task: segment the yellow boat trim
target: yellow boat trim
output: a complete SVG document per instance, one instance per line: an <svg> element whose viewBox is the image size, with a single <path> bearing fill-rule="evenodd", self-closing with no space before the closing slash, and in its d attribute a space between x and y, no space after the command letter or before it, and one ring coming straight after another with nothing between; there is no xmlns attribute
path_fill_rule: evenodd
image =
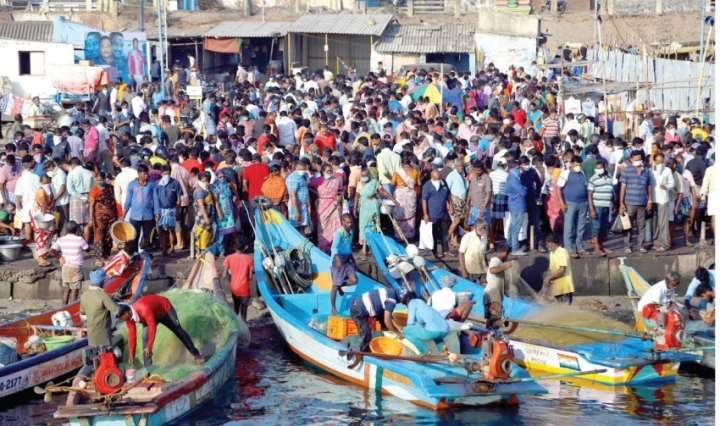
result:
<svg viewBox="0 0 720 426"><path fill-rule="evenodd" d="M560 374L576 372L577 370L559 367L555 367L533 362L521 361L517 360L518 364L526 368L531 375L535 376L537 372L541 372L549 374ZM624 382L606 373L590 374L576 377L586 381L592 381L613 386Z"/></svg>

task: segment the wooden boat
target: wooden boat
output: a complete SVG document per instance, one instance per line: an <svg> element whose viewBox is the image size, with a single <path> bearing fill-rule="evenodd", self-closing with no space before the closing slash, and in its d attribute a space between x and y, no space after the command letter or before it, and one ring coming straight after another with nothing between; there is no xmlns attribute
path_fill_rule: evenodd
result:
<svg viewBox="0 0 720 426"><path fill-rule="evenodd" d="M224 343L206 362L200 370L179 381L173 382L140 381L133 384L125 384L117 398L110 398L108 402L91 403L82 392L70 392L66 405L58 408L53 417L67 420L73 425L130 425L159 426L180 419L215 397L223 386L234 377L237 346L245 347L250 343L249 329L245 326L240 332L232 332ZM205 252L193 265L187 279L180 289L184 291L210 292L227 304L222 291L213 255Z"/></svg>
<svg viewBox="0 0 720 426"><path fill-rule="evenodd" d="M637 309L637 305L641 296L650 288L650 284L643 278L639 274L635 269L625 264L625 258L618 258L620 262L619 269L623 278L634 309L635 327L636 331L650 332L656 327L653 322L645 320ZM691 332L686 329L687 336L683 345L684 349L689 349L688 353L699 355L701 358L697 362L702 365L709 368L715 369L715 341L714 326L710 329L705 329L695 332ZM703 348L696 351L692 351L693 348Z"/></svg>
<svg viewBox="0 0 720 426"><path fill-rule="evenodd" d="M0 397L7 397L50 381L79 369L82 364L82 352L87 346L87 338L82 338L60 347L42 352L31 352L24 347L29 338L39 332L58 331L62 332L69 331L77 332L83 327L80 315L80 301L65 306L30 317L11 322L0 326L0 336L15 339L17 344L18 361L6 365L0 368ZM128 300L136 293L141 292L150 267L150 259L137 255L131 262L124 253L120 251L105 267L107 274L104 290L119 300ZM65 311L72 317L72 327L53 327L52 316Z"/></svg>
<svg viewBox="0 0 720 426"><path fill-rule="evenodd" d="M600 370L605 372L580 376L577 380L590 381L616 386L621 385L634 385L665 380L673 380L677 373L680 362L694 360L696 356L683 353L661 353L652 358L650 350L654 342L628 337L611 342L602 341L559 347L542 342L519 338L511 334L508 336L514 355L514 361L526 368L533 374L537 371L545 373L562 374L578 371L586 372ZM417 271L410 272L406 278L414 282L418 296L425 290L431 293L444 276L456 277L457 283L452 287L456 293L469 292L474 295L473 300L482 300L484 287L462 278L447 270L436 267L426 260L426 269L433 282L432 287L427 286ZM385 261L389 255L406 255L405 248L393 239L376 232L366 234L366 238L377 264L387 282L398 289L403 284L391 275ZM505 297L503 305L505 318L521 319L541 310L543 306L517 298ZM473 318L484 318L484 308L481 303L476 303L472 311ZM469 347L466 336L461 342L464 353L472 353L478 349Z"/></svg>
<svg viewBox="0 0 720 426"><path fill-rule="evenodd" d="M311 327L311 323L318 320L323 321L330 313L330 297L331 281L329 256L313 246L275 210L257 208L256 213L255 267L258 287L279 331L291 350L305 361L322 370L356 385L395 396L421 406L438 410L459 406L480 406L490 404L515 404L520 395L541 394L547 392L530 378L526 371L511 363L512 368L511 379L504 383L493 383L483 390L482 380L470 375L462 365L445 363L423 363L420 358L408 360L384 359L376 354L350 359L344 355L348 347ZM311 262L311 277L302 291L295 290L292 282L280 282L277 269L281 254L272 259L270 252L285 253L299 247L308 251ZM358 284L345 288L344 295L338 295L338 312L347 317L352 301L364 292L384 287L379 283L358 273ZM266 267L276 270L269 273ZM284 278L286 269L279 275ZM479 360L479 356L467 360Z"/></svg>

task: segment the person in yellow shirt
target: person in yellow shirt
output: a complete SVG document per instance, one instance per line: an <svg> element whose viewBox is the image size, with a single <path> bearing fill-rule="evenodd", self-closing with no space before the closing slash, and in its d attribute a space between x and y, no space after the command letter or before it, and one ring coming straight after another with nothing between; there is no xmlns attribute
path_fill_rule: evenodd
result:
<svg viewBox="0 0 720 426"><path fill-rule="evenodd" d="M550 254L549 261L549 265L550 275L544 279L543 286L550 287L549 292L558 301L563 301L567 299L569 305L571 305L574 291L573 279L569 253L566 249L560 246L559 238L554 234L550 234L546 239L546 244Z"/></svg>
<svg viewBox="0 0 720 426"><path fill-rule="evenodd" d="M694 117L690 121L691 135L692 133L693 138L703 141L707 139L708 133L702 128L700 120Z"/></svg>
<svg viewBox="0 0 720 426"><path fill-rule="evenodd" d="M715 234L715 218L719 210L718 206L720 202L718 199L716 191L715 164L715 153L713 153L711 158L713 165L707 168L702 182L700 195L701 201L707 205L707 213L711 218L711 225L714 236Z"/></svg>

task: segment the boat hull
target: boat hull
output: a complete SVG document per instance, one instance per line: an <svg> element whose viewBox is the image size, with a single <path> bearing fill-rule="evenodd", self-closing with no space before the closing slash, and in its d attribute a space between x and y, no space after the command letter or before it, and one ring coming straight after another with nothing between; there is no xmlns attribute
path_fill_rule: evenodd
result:
<svg viewBox="0 0 720 426"><path fill-rule="evenodd" d="M19 361L0 368L0 398L8 397L33 388L78 370L82 365L82 352L87 346L87 339L83 338L67 345ZM0 335L7 337L16 337L20 348L32 333L32 326L52 325L52 315L62 311L67 311L71 316L75 324L80 323L80 302L78 301L57 309L39 314L32 317L11 322L0 326ZM136 283L144 280L148 269L149 261L142 258L136 258L134 262L119 275L110 279L103 288L107 293L112 294L118 291L130 281L130 288L142 288Z"/></svg>
<svg viewBox="0 0 720 426"><path fill-rule="evenodd" d="M622 340L606 343L614 346L617 350L611 352L613 356L606 359L594 353L592 345L579 345L584 347L582 351L567 347L560 348L516 338L509 334L508 338L513 351L514 361L532 373L564 374L605 369L604 373L590 374L579 376L577 381L589 381L612 386L635 385L666 380L673 380L677 373L680 362L666 359L658 360L644 359L651 354L645 351L651 344L646 344L636 339L626 338ZM396 241L377 233L368 233L367 241L385 279L395 288L403 287L401 283L391 275L383 260L390 254L405 254L405 249ZM521 318L543 308L539 305L514 298L506 297L504 301L504 311L507 316L513 318ZM481 300L485 288L455 275L457 283L453 288L460 292L473 292L475 300ZM427 260L428 272L437 284L439 276L454 275L448 271L434 268ZM481 304L476 304L471 313L482 317L483 308ZM674 355L677 359L692 358L692 356ZM419 287L424 286L418 278L414 283ZM626 359L617 360L618 356ZM591 358L587 353L594 354Z"/></svg>

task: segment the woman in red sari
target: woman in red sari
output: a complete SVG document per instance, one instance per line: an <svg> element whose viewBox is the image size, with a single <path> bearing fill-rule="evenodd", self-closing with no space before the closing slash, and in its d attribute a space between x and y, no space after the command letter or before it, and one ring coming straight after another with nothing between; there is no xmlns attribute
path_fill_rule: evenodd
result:
<svg viewBox="0 0 720 426"><path fill-rule="evenodd" d="M51 178L47 175L43 175L40 180L41 185L37 190L35 194L35 198L33 207L31 207L30 216L36 247L38 265L42 267L50 266L51 264L45 257L50 248L50 240L54 232L54 224L48 229L43 229L39 228L35 220L35 216L47 214L54 214L55 206L55 199L53 190L51 184Z"/></svg>
<svg viewBox="0 0 720 426"><path fill-rule="evenodd" d="M557 183L562 170L558 166L558 159L554 155L550 155L545 159L545 163L550 179L545 182L545 188L547 192L547 196L545 199L545 205L551 230L555 232L561 229L563 218L558 191L560 190Z"/></svg>
<svg viewBox="0 0 720 426"><path fill-rule="evenodd" d="M342 183L340 179L333 176L332 165L325 163L322 167L321 177L314 180L311 184L316 186L317 196L316 204L317 220L317 229L318 247L322 250L328 253L330 252L333 236L335 232L341 225L340 219L342 212L341 201L342 203Z"/></svg>

